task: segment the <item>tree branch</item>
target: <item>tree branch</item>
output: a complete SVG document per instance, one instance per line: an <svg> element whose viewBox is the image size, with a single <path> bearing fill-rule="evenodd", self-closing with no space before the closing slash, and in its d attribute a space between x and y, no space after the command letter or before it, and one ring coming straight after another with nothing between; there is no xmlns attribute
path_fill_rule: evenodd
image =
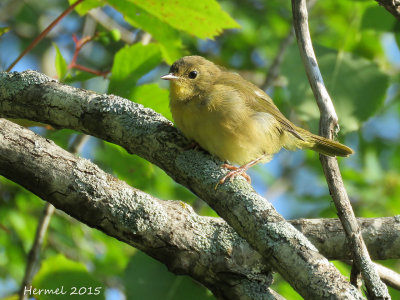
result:
<svg viewBox="0 0 400 300"><path fill-rule="evenodd" d="M184 185L205 201L221 216L255 249L305 298L328 298L333 297L362 299L361 295L332 264L328 262L306 238L280 216L269 202L254 192L244 179L238 178L214 190L216 183L226 171L220 168L222 162L202 152L184 149L189 143L167 120L153 111L135 103L119 97L100 95L60 84L43 75L30 71L20 73L0 73L0 114L7 117L16 117L42 121L55 127L75 129L123 146L128 152L137 154L160 167L175 180Z"/></svg>
<svg viewBox="0 0 400 300"><path fill-rule="evenodd" d="M318 249L324 256L331 260L348 260L352 259L351 249L342 226L340 220L336 219L300 219L289 221L292 225L306 236ZM400 259L400 228L400 216L376 218L357 218L358 223L362 230L362 234L367 246L369 252L372 258L376 260L395 259Z"/></svg>
<svg viewBox="0 0 400 300"><path fill-rule="evenodd" d="M187 260L180 265L170 265L170 270L180 274L192 274L193 270L200 271L195 278L210 288L222 298L236 299L241 297L244 292L253 299L258 299L265 292L269 295L272 291L267 289L270 278L268 274L269 267L259 254L234 232L232 228L220 218L202 217L195 214L190 206L177 201L162 201L127 186L99 169L90 162L78 158L30 131L8 121L0 119L0 173L9 178L24 185L43 199L57 205L60 201L65 212L93 227L93 223L98 224L97 228L103 232L138 248L167 264L173 261L182 261L182 253L193 252L184 256ZM290 221L293 225L305 234L318 248L323 254L334 259L346 260L351 257L346 242L345 235L339 221L334 219L317 219L309 220L302 219ZM399 258L400 232L400 216L388 218L360 219L364 235L369 236L368 245L380 259ZM163 210L170 220L174 220L173 230L162 225L156 230L146 230L153 227L155 219L143 213L142 205L159 215L160 208L151 208L155 203L167 208ZM125 215L131 215L131 223L139 223L145 230L136 234L134 239L127 232ZM115 215L112 231L90 217ZM162 254L154 255L152 240L155 236L162 239L168 246L156 249ZM116 185L131 190L133 198L126 199L117 192L118 187L110 188ZM101 205L95 192L101 186L106 188L108 192ZM68 200L63 199L65 192L62 187L67 187L75 192L68 192ZM64 164L65 159L80 169L76 170ZM79 204L82 200L81 193L85 194L85 209ZM94 178L104 178L104 183L87 177L87 173ZM57 187L57 191L48 193L49 186ZM130 205L138 201L147 203L141 205ZM253 288L259 293L250 293L249 287ZM26 177L30 178L31 184L27 186ZM200 276L206 276L209 282L205 282ZM85 178L85 184L81 184L81 176ZM124 214L112 212L116 208ZM209 276L209 270L218 277ZM9 168L10 163L19 168ZM8 141L11 136L15 143ZM78 184L80 191L73 187ZM35 148L40 148L40 154ZM170 236L166 240L163 236ZM168 249L179 249L174 251Z"/></svg>
<svg viewBox="0 0 400 300"><path fill-rule="evenodd" d="M370 258L349 200L347 193L345 189L336 158L320 155L320 158L332 198L338 211L338 215L342 223L347 236L350 242L353 255L353 260L360 271L363 277L368 293L374 298L382 298L389 299L390 297L386 286L380 279L378 273L373 264ZM321 75L313 48L308 27L308 14L305 0L292 0L292 5L293 17L296 35L300 52L311 87L318 104L321 113L320 124L320 134L332 140L334 128L338 128L338 119L331 99L326 89Z"/></svg>
<svg viewBox="0 0 400 300"><path fill-rule="evenodd" d="M30 250L27 258L25 272L24 276L19 293L19 297L24 300L27 299L27 294L25 294L25 287L30 286L33 278L36 272L36 267L40 259L40 253L44 238L44 237L47 232L48 226L55 210L54 206L47 202L43 210L43 213L39 220L36 231L33 244ZM88 136L81 134L76 137L73 142L69 147L69 152L73 154L79 153L81 148L85 143L88 139Z"/></svg>
<svg viewBox="0 0 400 300"><path fill-rule="evenodd" d="M209 288L219 297L225 299L241 299L247 294L250 299L261 299L265 295L271 294L268 287L273 280L268 267L263 263L260 255L250 249L248 244L220 219L201 217L195 214L191 207L179 201L162 201L134 188L104 172L88 160L77 157L31 131L4 119L0 119L0 172L8 178L22 185L40 197L82 222L141 250L162 262L172 271L177 274L188 274ZM270 295L269 299L275 299Z"/></svg>
<svg viewBox="0 0 400 300"><path fill-rule="evenodd" d="M55 210L54 206L49 203L46 203L43 213L39 220L35 235L34 241L27 258L25 272L24 276L19 292L19 299L24 300L29 298L25 293L25 287L30 286L33 278L36 272L36 267L39 260L40 252L43 243L44 237L47 231L49 223L53 214Z"/></svg>
<svg viewBox="0 0 400 300"><path fill-rule="evenodd" d="M274 82L278 76L280 71L280 67L281 65L287 49L292 43L294 38L294 29L292 25L287 36L281 41L278 52L277 53L269 68L267 75L263 84L262 85L263 89L266 90L273 86Z"/></svg>
<svg viewBox="0 0 400 300"><path fill-rule="evenodd" d="M395 289L400 290L400 274L399 274L388 268L382 265L378 264L376 264L376 267L379 273L382 280L388 285Z"/></svg>

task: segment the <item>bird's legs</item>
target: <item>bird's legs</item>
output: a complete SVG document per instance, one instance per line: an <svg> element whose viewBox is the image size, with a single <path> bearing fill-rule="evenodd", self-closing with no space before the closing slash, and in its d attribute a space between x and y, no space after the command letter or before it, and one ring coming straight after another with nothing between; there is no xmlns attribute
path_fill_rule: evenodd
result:
<svg viewBox="0 0 400 300"><path fill-rule="evenodd" d="M251 179L249 175L245 174L248 169L256 164L266 156L266 154L263 154L263 155L239 167L236 167L228 164L224 164L221 166L230 170L232 170L221 179L220 180L215 187L215 189L219 186L217 185L223 184L229 177L231 181L232 181L234 177L241 175L242 176L246 179L248 183L251 183Z"/></svg>

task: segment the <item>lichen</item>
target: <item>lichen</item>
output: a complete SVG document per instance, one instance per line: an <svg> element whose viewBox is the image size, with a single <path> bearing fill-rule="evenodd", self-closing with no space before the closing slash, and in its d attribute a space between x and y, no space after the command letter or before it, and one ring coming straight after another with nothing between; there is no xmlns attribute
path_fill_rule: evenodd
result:
<svg viewBox="0 0 400 300"><path fill-rule="evenodd" d="M0 72L0 98L7 99L14 96L22 90L29 86L41 84L56 80L52 79L45 75L41 73L32 70L28 70L23 72L9 72L11 73L4 72Z"/></svg>

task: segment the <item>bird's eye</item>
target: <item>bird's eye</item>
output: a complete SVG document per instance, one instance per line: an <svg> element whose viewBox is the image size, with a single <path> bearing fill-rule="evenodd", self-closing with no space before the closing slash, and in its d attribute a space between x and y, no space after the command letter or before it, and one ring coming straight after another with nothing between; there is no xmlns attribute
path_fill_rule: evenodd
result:
<svg viewBox="0 0 400 300"><path fill-rule="evenodd" d="M198 74L197 71L191 71L188 75L189 78L191 79L195 79L196 78Z"/></svg>

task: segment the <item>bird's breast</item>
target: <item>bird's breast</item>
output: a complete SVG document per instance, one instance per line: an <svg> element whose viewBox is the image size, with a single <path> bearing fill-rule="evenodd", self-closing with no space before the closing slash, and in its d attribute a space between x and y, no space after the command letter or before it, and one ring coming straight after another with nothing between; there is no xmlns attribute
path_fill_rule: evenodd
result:
<svg viewBox="0 0 400 300"><path fill-rule="evenodd" d="M171 102L171 111L176 125L183 133L187 138L196 142L207 151L225 161L238 164L244 164L264 154L272 154L278 151L282 147L279 143L280 139L277 122L273 116L267 113L255 113L248 110L244 107L217 106L199 101L190 101L185 103L181 102Z"/></svg>

